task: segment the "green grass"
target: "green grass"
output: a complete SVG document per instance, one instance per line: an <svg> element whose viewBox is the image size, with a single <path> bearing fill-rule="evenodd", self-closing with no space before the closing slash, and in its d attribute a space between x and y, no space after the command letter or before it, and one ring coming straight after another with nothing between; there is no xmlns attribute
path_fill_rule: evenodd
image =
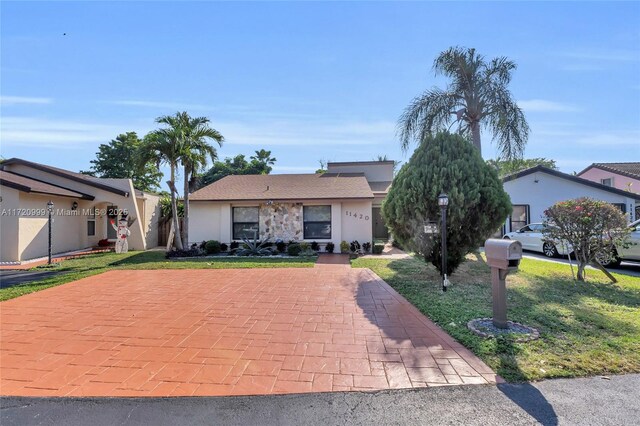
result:
<svg viewBox="0 0 640 426"><path fill-rule="evenodd" d="M515 343L511 338L484 339L470 332L465 325L472 318L492 317L490 272L482 257L476 254L468 256L467 260L450 278L452 285L445 294L440 289L440 278L435 268L416 258L400 260L378 259L357 259L352 262L352 266L370 268L426 315L481 358L507 381L528 381L546 378L583 376L640 372L640 278L617 274L618 284L613 284L599 271L589 270L586 284L572 281L570 267L566 265L523 258L519 271L507 277L508 319L539 328L541 335L539 340L525 343Z"/></svg>
<svg viewBox="0 0 640 426"><path fill-rule="evenodd" d="M56 271L65 272L64 274L7 288L0 289L0 301L10 299L30 293L108 271L119 269L225 269L256 268L313 267L316 258L214 258L179 260L167 260L162 251L147 251L145 252L131 252L123 254L109 253L104 253L86 256L61 262L50 266L45 266L31 269L35 271Z"/></svg>

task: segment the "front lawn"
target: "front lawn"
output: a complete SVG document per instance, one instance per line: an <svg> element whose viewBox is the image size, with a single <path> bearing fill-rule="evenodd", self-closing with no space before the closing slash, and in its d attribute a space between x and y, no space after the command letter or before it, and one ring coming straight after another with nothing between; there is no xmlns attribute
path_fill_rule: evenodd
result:
<svg viewBox="0 0 640 426"><path fill-rule="evenodd" d="M0 289L0 301L6 300L54 286L62 284L115 269L217 269L262 268L305 267L313 267L316 258L251 258L233 257L178 260L166 260L164 251L153 251L139 252L134 251L125 254L103 253L76 258L52 265L35 268L32 271L60 271L66 273L41 280Z"/></svg>
<svg viewBox="0 0 640 426"><path fill-rule="evenodd" d="M640 278L614 274L619 282L613 285L600 271L588 270L588 283L573 282L568 265L523 258L519 273L507 277L508 319L539 328L541 339L526 343L515 343L509 338L484 339L471 333L466 327L466 323L473 318L492 316L490 271L480 254L473 254L450 278L452 285L445 294L440 289L440 276L435 268L416 258L399 260L383 259L356 259L351 266L370 268L390 285L455 338L469 348L508 381L526 381L556 377L569 377L640 372Z"/></svg>

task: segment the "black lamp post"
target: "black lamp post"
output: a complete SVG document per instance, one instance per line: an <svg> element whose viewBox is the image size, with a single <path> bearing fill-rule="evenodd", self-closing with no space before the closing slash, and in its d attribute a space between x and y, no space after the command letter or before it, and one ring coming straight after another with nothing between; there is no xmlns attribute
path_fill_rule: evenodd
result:
<svg viewBox="0 0 640 426"><path fill-rule="evenodd" d="M447 208L449 201L448 196L442 192L439 196L438 201L441 211L441 266L443 282L442 287L442 291L447 291L448 282L446 270L447 270L447 253L446 230L446 218Z"/></svg>
<svg viewBox="0 0 640 426"><path fill-rule="evenodd" d="M48 264L52 264L52 213L54 205L52 201L47 202L48 218Z"/></svg>

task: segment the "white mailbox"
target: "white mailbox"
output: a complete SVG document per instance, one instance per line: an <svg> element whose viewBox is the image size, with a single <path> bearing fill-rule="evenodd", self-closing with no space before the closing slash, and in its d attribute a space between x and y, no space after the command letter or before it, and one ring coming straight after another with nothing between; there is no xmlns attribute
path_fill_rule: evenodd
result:
<svg viewBox="0 0 640 426"><path fill-rule="evenodd" d="M485 252L487 264L493 268L510 271L517 270L522 256L522 246L519 241L506 239L488 239L485 243Z"/></svg>

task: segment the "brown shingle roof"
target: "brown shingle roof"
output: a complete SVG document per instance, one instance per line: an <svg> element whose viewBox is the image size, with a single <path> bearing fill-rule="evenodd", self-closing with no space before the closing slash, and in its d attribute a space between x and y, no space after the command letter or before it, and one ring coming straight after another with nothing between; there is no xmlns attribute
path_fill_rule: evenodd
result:
<svg viewBox="0 0 640 426"><path fill-rule="evenodd" d="M78 182L120 195L127 196L129 191L115 186L113 183L111 185L101 182L102 178L97 178L63 169L39 163L32 162L18 158L12 158L2 162L2 166L14 164L19 164L43 171Z"/></svg>
<svg viewBox="0 0 640 426"><path fill-rule="evenodd" d="M368 199L373 198L373 194L363 174L347 174L326 173L322 174L297 174L263 175L239 175L227 176L195 192L190 196L190 200L216 200L225 201L258 200L288 200L321 199Z"/></svg>
<svg viewBox="0 0 640 426"><path fill-rule="evenodd" d="M0 184L23 192L36 193L60 196L93 200L94 197L63 187L54 185L11 172L0 170Z"/></svg>
<svg viewBox="0 0 640 426"><path fill-rule="evenodd" d="M593 163L577 175L581 175L592 168L597 168L629 177L637 179L640 179L640 162L623 162L619 163Z"/></svg>

